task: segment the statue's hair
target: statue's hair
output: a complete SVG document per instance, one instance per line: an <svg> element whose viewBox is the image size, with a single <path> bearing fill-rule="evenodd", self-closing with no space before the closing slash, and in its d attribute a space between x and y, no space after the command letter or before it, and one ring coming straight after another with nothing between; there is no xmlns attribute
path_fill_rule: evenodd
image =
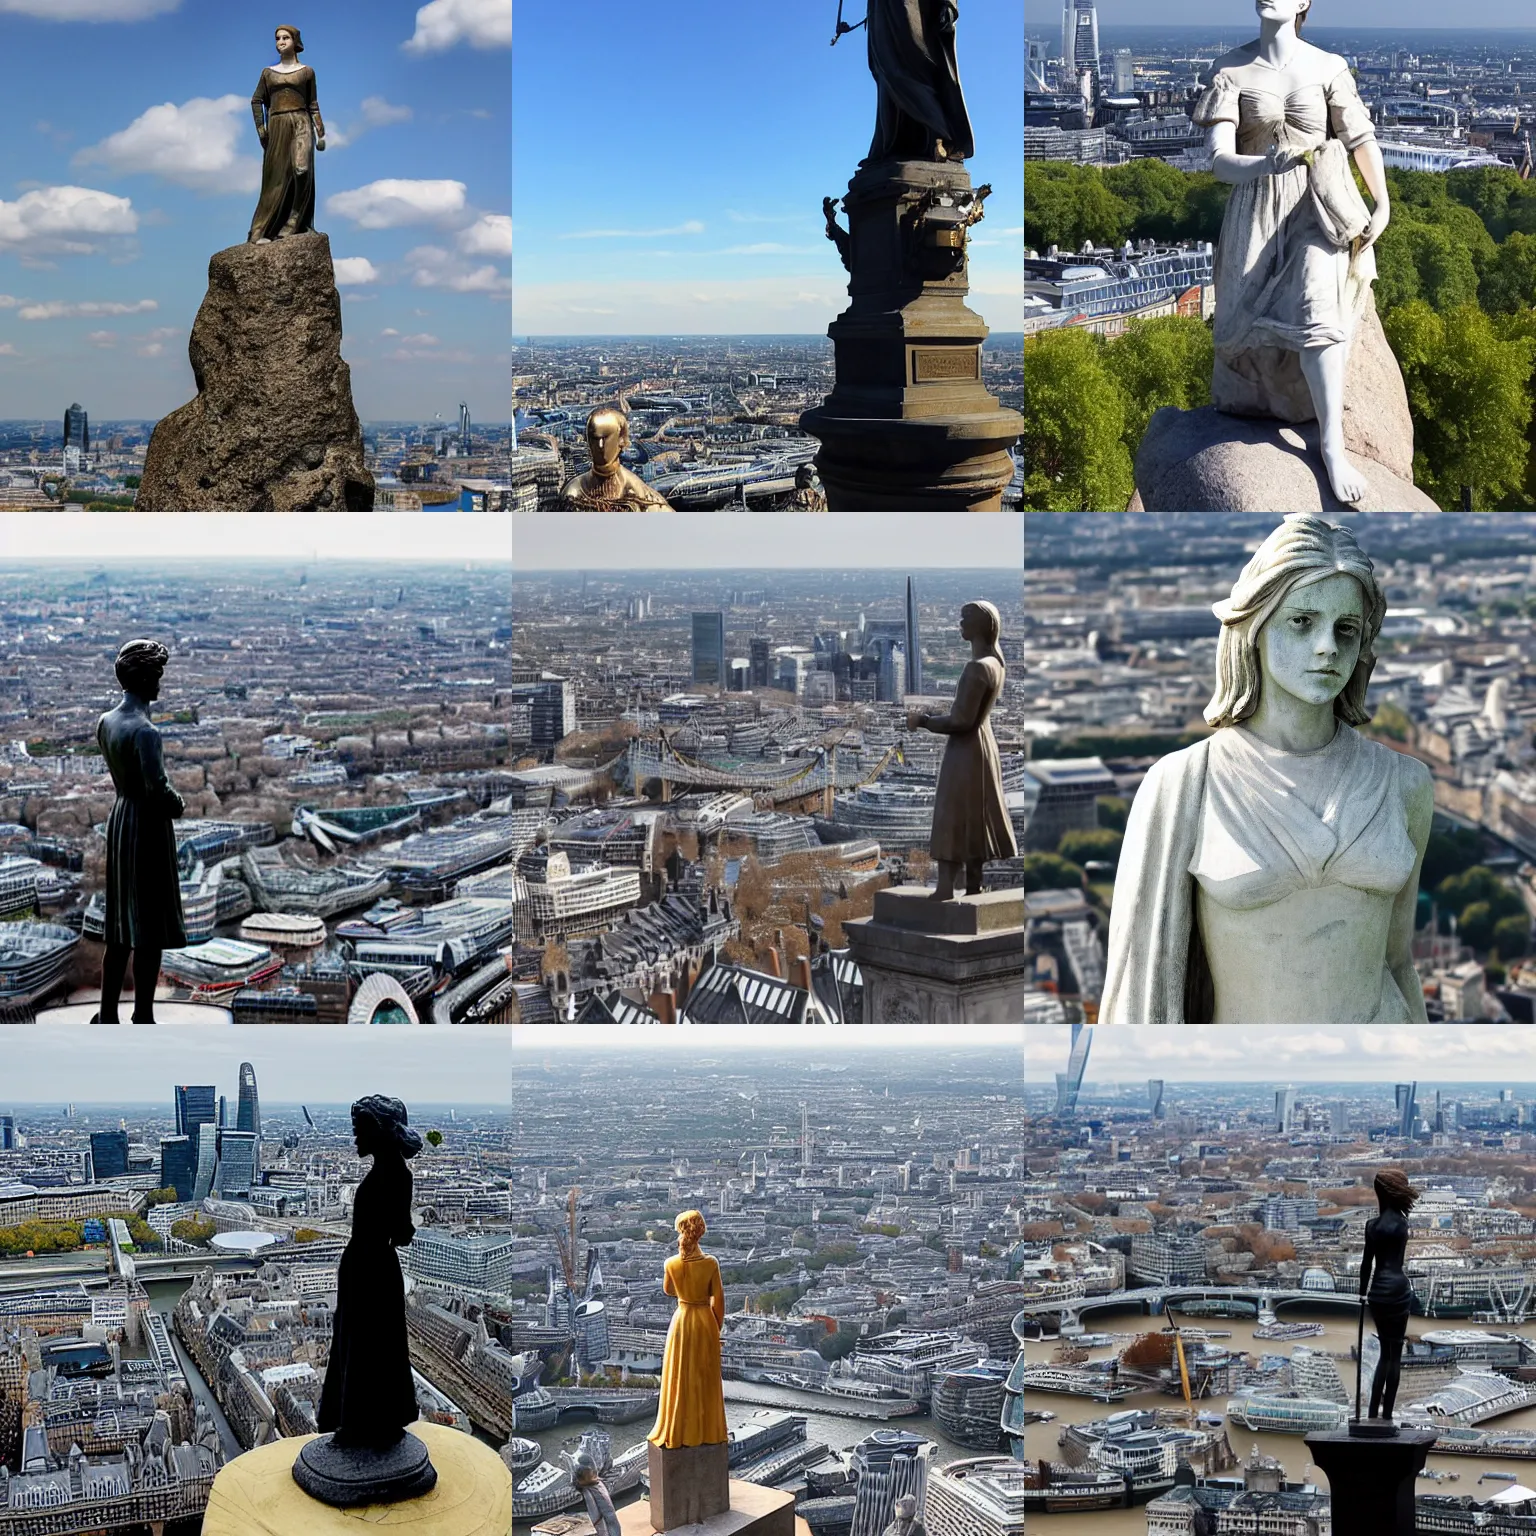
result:
<svg viewBox="0 0 1536 1536"><path fill-rule="evenodd" d="M629 418L622 406L616 402L608 402L597 407L589 414L588 425L601 416L610 415L619 422L624 437L627 442L630 436Z"/></svg>
<svg viewBox="0 0 1536 1536"><path fill-rule="evenodd" d="M695 1243L702 1237L707 1229L703 1215L697 1209L690 1209L679 1214L675 1220L675 1230Z"/></svg>
<svg viewBox="0 0 1536 1536"><path fill-rule="evenodd" d="M1354 577L1363 591L1364 611L1360 651L1353 673L1334 702L1334 716L1355 727L1371 720L1365 697L1376 659L1373 647L1385 614L1385 601L1371 564L1350 530L1306 513L1291 514L1267 537L1241 572L1228 599L1212 606L1223 627L1218 644L1216 689L1203 717L1214 727L1233 726L1250 717L1258 706L1263 677L1257 647L1259 631L1292 592L1340 573Z"/></svg>
<svg viewBox="0 0 1536 1536"><path fill-rule="evenodd" d="M1310 14L1314 0L1308 0L1308 6L1298 14L1295 21L1295 31L1299 34L1307 18Z"/></svg>
<svg viewBox="0 0 1536 1536"><path fill-rule="evenodd" d="M136 639L125 642L120 649L115 660L114 669L119 685L129 692L141 692L143 684L159 682L169 658L169 651L162 643L150 640Z"/></svg>
<svg viewBox="0 0 1536 1536"><path fill-rule="evenodd" d="M404 1158L412 1158L422 1150L423 1142L419 1134L408 1126L408 1109L399 1099L383 1095L370 1095L353 1103L351 1111L352 1120L365 1119L372 1123L385 1141L391 1142Z"/></svg>
<svg viewBox="0 0 1536 1536"><path fill-rule="evenodd" d="M293 39L296 56L305 50L299 28L289 24L280 24L274 28L274 38L276 31L285 30L289 32Z"/></svg>
<svg viewBox="0 0 1536 1536"><path fill-rule="evenodd" d="M1400 1168L1386 1168L1377 1173L1374 1180L1374 1189L1379 1201L1384 1208L1389 1208L1407 1215L1420 1197L1420 1192L1410 1184L1405 1173Z"/></svg>

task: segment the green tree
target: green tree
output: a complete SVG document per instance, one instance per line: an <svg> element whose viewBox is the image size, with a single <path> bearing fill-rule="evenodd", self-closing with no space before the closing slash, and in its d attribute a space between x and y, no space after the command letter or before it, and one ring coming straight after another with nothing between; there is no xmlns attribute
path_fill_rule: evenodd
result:
<svg viewBox="0 0 1536 1536"><path fill-rule="evenodd" d="M1060 838L1057 851L1061 857L1075 865L1080 865L1092 860L1117 863L1124 835L1106 828L1069 830Z"/></svg>
<svg viewBox="0 0 1536 1536"><path fill-rule="evenodd" d="M1083 889L1084 873L1081 867L1055 854L1047 853L1034 853L1024 855L1024 887L1026 892L1053 889Z"/></svg>
<svg viewBox="0 0 1536 1536"><path fill-rule="evenodd" d="M1117 832L1124 832L1131 802L1127 798L1119 796L1099 796L1096 802L1097 821L1099 826Z"/></svg>
<svg viewBox="0 0 1536 1536"><path fill-rule="evenodd" d="M1042 252L1054 245L1065 251L1076 251L1086 242L1102 245L1119 245L1127 236L1131 210L1107 189L1098 169L1053 161L1028 161L1025 165L1025 244Z"/></svg>
<svg viewBox="0 0 1536 1536"><path fill-rule="evenodd" d="M160 1205L177 1203L179 1198L176 1189L172 1186L167 1186L152 1191L146 1196L145 1209L150 1209Z"/></svg>
<svg viewBox="0 0 1536 1536"><path fill-rule="evenodd" d="M306 1228L297 1228L292 1235L292 1241L298 1244L309 1243L323 1238L325 1234L316 1229Z"/></svg>
<svg viewBox="0 0 1536 1536"><path fill-rule="evenodd" d="M205 1247L217 1230L216 1224L212 1221L189 1218L173 1222L170 1234L177 1240Z"/></svg>
<svg viewBox="0 0 1536 1536"><path fill-rule="evenodd" d="M1443 315L1419 298L1385 314L1383 325L1403 372L1415 425L1414 480L1442 506L1459 506L1462 486L1472 486L1475 509L1496 509L1506 497L1520 493L1527 475L1529 447L1526 436L1533 406L1527 389L1536 355L1536 344L1524 337L1502 338L1487 315L1472 305L1463 305Z"/></svg>
<svg viewBox="0 0 1536 1536"><path fill-rule="evenodd" d="M1507 960L1524 956L1530 949L1531 927L1529 915L1522 912L1501 918L1492 926L1492 943L1501 958Z"/></svg>
<svg viewBox="0 0 1536 1536"><path fill-rule="evenodd" d="M1186 197L1189 185L1185 174L1166 162L1152 157L1138 159L1102 171L1103 182L1108 191L1128 208L1130 236L1137 239L1148 238L1164 242L1178 240L1184 222Z"/></svg>
<svg viewBox="0 0 1536 1536"><path fill-rule="evenodd" d="M1463 941L1480 951L1489 949L1492 945L1495 920L1489 903L1475 900L1462 910L1459 923L1459 935Z"/></svg>
<svg viewBox="0 0 1536 1536"><path fill-rule="evenodd" d="M440 1130L432 1129L426 1133L425 1139L434 1149L440 1147L443 1143L444 1137Z"/></svg>
<svg viewBox="0 0 1536 1536"><path fill-rule="evenodd" d="M1433 890L1452 875L1459 875L1476 864L1481 850L1481 838L1474 829L1453 827L1446 831L1431 831L1420 872L1420 889Z"/></svg>
<svg viewBox="0 0 1536 1536"><path fill-rule="evenodd" d="M1132 460L1124 442L1125 414L1122 393L1104 366L1099 345L1086 330L1070 326L1025 339L1025 425L1022 442L1025 465L1024 507L1034 510L1076 511L1123 510L1133 491Z"/></svg>
<svg viewBox="0 0 1536 1536"><path fill-rule="evenodd" d="M1422 222L1410 216L1392 219L1378 243L1377 300L1382 309L1392 309L1420 298L1441 313L1463 305L1475 305L1478 295L1478 277L1472 250L1461 237L1463 232L1439 223ZM1477 223L1477 235L1491 246L1485 230ZM1470 216L1468 209L1455 211Z"/></svg>
<svg viewBox="0 0 1536 1536"><path fill-rule="evenodd" d="M1192 317L1170 315L1131 322L1123 334L1104 348L1104 366L1120 388L1126 401L1123 440L1132 457L1154 411L1165 406L1187 409L1209 404L1214 352L1212 332L1204 322Z"/></svg>
<svg viewBox="0 0 1536 1536"><path fill-rule="evenodd" d="M1478 297L1482 308L1489 313L1513 313L1536 306L1536 237L1517 232L1511 234L1492 256L1484 259L1481 268Z"/></svg>

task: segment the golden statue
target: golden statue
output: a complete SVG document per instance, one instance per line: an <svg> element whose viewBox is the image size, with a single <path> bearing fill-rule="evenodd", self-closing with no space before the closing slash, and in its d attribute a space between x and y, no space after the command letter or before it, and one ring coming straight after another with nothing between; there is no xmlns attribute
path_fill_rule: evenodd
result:
<svg viewBox="0 0 1536 1536"><path fill-rule="evenodd" d="M721 1367L720 1333L725 1313L723 1285L717 1260L701 1251L698 1244L707 1227L700 1211L687 1210L676 1217L679 1253L665 1261L664 1291L679 1300L666 1339L662 1370L658 1419L647 1439L664 1448L720 1444L727 1440Z"/></svg>
<svg viewBox="0 0 1536 1536"><path fill-rule="evenodd" d="M611 405L597 408L588 417L586 438L592 469L567 481L560 494L559 507L568 510L603 511L672 511L667 501L635 474L622 466L619 458L630 442L629 419L620 407Z"/></svg>
<svg viewBox="0 0 1536 1536"><path fill-rule="evenodd" d="M285 24L275 30L275 45L280 62L264 68L250 103L263 152L262 190L247 242L262 243L312 232L316 199L313 151L324 151L326 144L314 70L298 61L303 45L299 28Z"/></svg>

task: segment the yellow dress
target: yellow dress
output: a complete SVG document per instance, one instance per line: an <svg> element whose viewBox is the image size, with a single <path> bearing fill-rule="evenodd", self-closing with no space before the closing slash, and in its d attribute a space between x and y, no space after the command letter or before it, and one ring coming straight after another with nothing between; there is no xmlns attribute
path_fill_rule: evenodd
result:
<svg viewBox="0 0 1536 1536"><path fill-rule="evenodd" d="M688 1258L676 1254L665 1262L664 1291L679 1300L669 1328L663 1360L658 1418L648 1440L666 1448L723 1443L727 1438L721 1370L720 1332L725 1313L722 1281L716 1259L700 1252Z"/></svg>

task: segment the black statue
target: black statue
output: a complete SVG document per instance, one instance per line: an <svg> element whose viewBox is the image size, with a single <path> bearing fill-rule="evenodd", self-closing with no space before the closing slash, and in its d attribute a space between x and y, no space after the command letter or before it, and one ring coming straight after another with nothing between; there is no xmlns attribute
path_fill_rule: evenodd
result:
<svg viewBox="0 0 1536 1536"><path fill-rule="evenodd" d="M153 1004L163 950L186 944L173 820L184 814L184 802L166 778L160 734L149 718L149 707L159 696L161 678L170 655L165 645L150 640L130 640L120 648L114 670L125 695L119 705L99 719L96 737L118 796L107 823L104 968L100 1011L92 1022L116 1025L121 991L132 953L134 976L133 1023L154 1023Z"/></svg>
<svg viewBox="0 0 1536 1536"><path fill-rule="evenodd" d="M964 160L974 155L974 139L959 76L956 48L958 7L953 0L869 0L867 22L868 60L878 88L877 126L867 161L890 159Z"/></svg>
<svg viewBox="0 0 1536 1536"><path fill-rule="evenodd" d="M423 1139L409 1127L407 1107L397 1099L373 1094L351 1105L357 1153L374 1161L355 1194L351 1236L340 1263L331 1347L317 1419L321 1437L307 1444L293 1468L294 1479L315 1498L338 1507L396 1501L424 1494L436 1485L436 1475L425 1445L405 1428L419 1417L407 1346L404 1282L395 1249L409 1244L415 1231L410 1215L413 1183L405 1161L420 1152Z"/></svg>
<svg viewBox="0 0 1536 1536"><path fill-rule="evenodd" d="M1374 1186L1380 1213L1367 1223L1358 1291L1369 1307L1380 1345L1380 1356L1371 1388L1369 1419L1391 1421L1399 1384L1402 1354L1413 1293L1403 1266L1409 1232L1407 1216L1420 1195L1400 1169L1385 1169L1375 1177Z"/></svg>

